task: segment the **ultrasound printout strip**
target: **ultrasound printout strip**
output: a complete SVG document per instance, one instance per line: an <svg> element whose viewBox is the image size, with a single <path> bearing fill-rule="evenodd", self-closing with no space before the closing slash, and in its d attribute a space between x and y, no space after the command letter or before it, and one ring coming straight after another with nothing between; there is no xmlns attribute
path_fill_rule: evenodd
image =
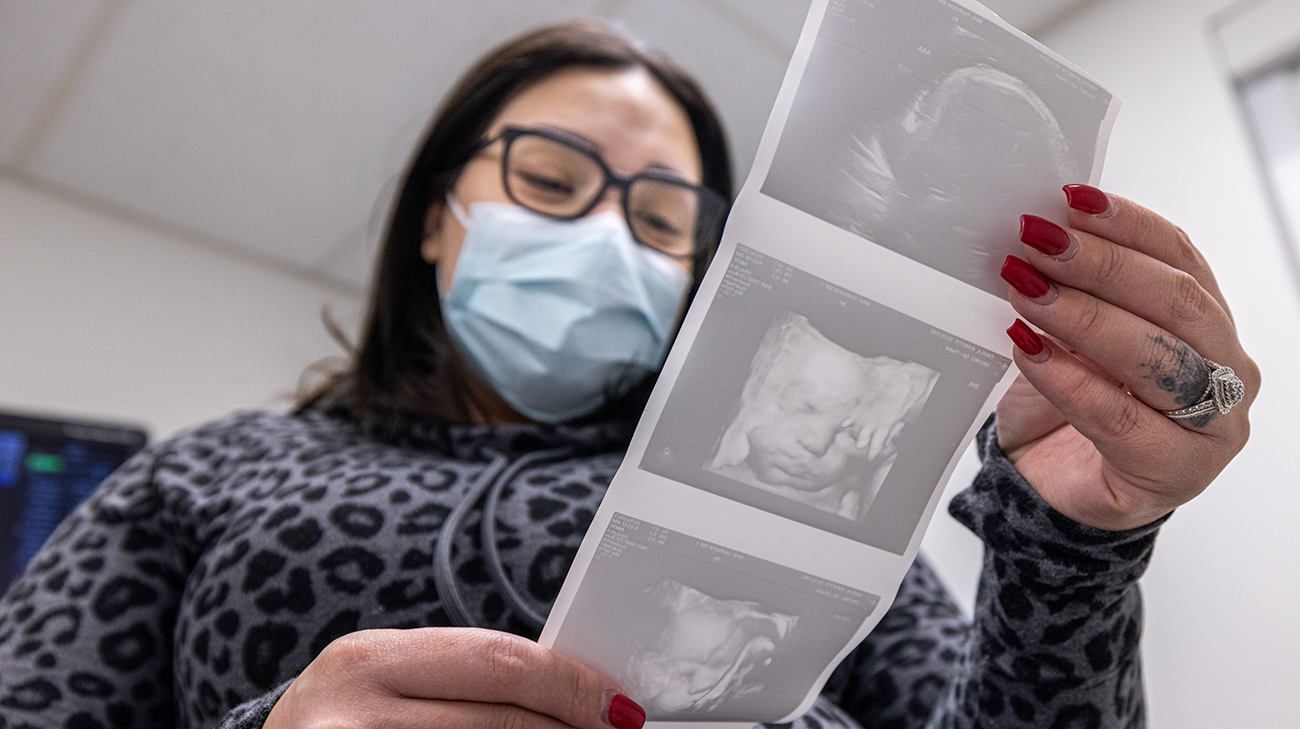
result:
<svg viewBox="0 0 1300 729"><path fill-rule="evenodd" d="M814 0L758 149L754 165L732 209L717 253L692 303L627 452L575 559L539 641L598 668L624 686L657 726L703 722L740 726L788 721L808 710L835 666L875 627L894 598L958 460L1017 373L1005 328L1016 316L997 271L1006 255L1022 252L1015 225L1022 212L1067 223L1061 184L1097 181L1119 100L1078 69L970 0Z"/></svg>

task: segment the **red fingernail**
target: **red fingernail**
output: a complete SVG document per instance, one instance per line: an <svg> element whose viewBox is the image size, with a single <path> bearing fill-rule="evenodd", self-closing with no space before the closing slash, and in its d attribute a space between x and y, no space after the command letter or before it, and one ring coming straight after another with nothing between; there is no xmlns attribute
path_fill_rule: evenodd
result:
<svg viewBox="0 0 1300 729"><path fill-rule="evenodd" d="M1069 206L1074 209L1090 214L1099 216L1107 214L1112 210L1112 202L1107 194L1097 188L1088 185L1070 184L1063 187Z"/></svg>
<svg viewBox="0 0 1300 729"><path fill-rule="evenodd" d="M1039 362L1044 361L1047 357L1046 347L1040 336L1021 320L1017 318L1011 327L1006 330L1008 335L1016 346L1033 361Z"/></svg>
<svg viewBox="0 0 1300 729"><path fill-rule="evenodd" d="M611 699L608 711L608 723L616 729L642 729L646 719L646 713L642 707L624 695L616 693Z"/></svg>
<svg viewBox="0 0 1300 729"><path fill-rule="evenodd" d="M1020 240L1049 256L1060 257L1070 249L1074 239L1064 228L1046 219L1033 215L1021 215Z"/></svg>
<svg viewBox="0 0 1300 729"><path fill-rule="evenodd" d="M1043 299L1055 290L1050 281L1026 262L1014 256L1008 256L1005 261L1000 273L1001 277L1012 286L1021 294L1041 304L1051 304L1057 297L1053 296L1048 300Z"/></svg>

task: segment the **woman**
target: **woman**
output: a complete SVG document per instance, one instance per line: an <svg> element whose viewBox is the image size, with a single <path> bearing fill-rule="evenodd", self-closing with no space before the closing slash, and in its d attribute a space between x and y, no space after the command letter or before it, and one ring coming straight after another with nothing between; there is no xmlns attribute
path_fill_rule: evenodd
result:
<svg viewBox="0 0 1300 729"><path fill-rule="evenodd" d="M127 464L68 519L0 604L0 708L7 726L391 726L639 727L645 716L611 679L519 636L534 636L621 456L653 373L712 251L716 205L730 196L727 157L716 118L689 77L597 24L573 23L526 33L483 59L450 95L407 175L389 226L363 341L352 366L291 415L241 414L153 447ZM1242 350L1210 270L1179 229L1128 201L1074 185L1070 231L1027 218L1026 259L1005 269L1017 311L1056 339L1043 339L1019 321L1010 331L1023 375L980 438L985 469L952 508L987 544L975 623L968 625L922 560L914 565L884 621L837 671L805 724L850 726L1106 726L1141 723L1137 586L1162 518L1203 489L1243 445L1259 373ZM1246 384L1245 404L1174 421L1164 411L1201 401L1212 367L1199 356L1234 367Z"/></svg>

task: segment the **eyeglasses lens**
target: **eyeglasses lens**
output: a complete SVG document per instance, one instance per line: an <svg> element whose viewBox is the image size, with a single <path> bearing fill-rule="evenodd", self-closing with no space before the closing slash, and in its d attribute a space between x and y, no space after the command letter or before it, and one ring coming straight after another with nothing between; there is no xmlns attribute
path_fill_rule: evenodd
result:
<svg viewBox="0 0 1300 729"><path fill-rule="evenodd" d="M524 135L516 138L509 148L505 177L509 193L520 204L537 212L557 217L567 217L579 214L599 195L604 183L604 172L597 161L579 150L540 136Z"/></svg>
<svg viewBox="0 0 1300 729"><path fill-rule="evenodd" d="M627 207L630 227L635 238L646 245L674 256L688 256L694 252L697 240L697 229L699 218L699 196L693 188L658 179L642 177L634 179L627 192Z"/></svg>
<svg viewBox="0 0 1300 729"><path fill-rule="evenodd" d="M558 218L568 218L581 214L604 192L606 176L601 163L587 152L544 136L525 134L513 138L506 155L504 178L508 195L517 203L536 212ZM640 176L633 179L626 193L628 223L634 238L640 243L674 256L691 256L696 249L701 213L700 193L691 186L653 177Z"/></svg>

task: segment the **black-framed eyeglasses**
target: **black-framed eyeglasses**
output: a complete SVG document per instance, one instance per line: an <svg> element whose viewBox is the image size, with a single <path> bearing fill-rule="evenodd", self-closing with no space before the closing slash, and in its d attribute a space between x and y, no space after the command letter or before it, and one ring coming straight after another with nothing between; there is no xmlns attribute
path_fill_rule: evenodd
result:
<svg viewBox="0 0 1300 729"><path fill-rule="evenodd" d="M500 140L502 144L501 165L503 187L510 200L524 208L554 219L573 220L588 214L599 202L611 186L619 189L625 218L635 241L672 257L682 259L690 258L710 244L725 209L725 202L720 195L705 187L692 184L667 171L647 170L628 177L615 174L597 152L581 140L552 129L506 127L497 135L480 144L479 151Z"/></svg>

